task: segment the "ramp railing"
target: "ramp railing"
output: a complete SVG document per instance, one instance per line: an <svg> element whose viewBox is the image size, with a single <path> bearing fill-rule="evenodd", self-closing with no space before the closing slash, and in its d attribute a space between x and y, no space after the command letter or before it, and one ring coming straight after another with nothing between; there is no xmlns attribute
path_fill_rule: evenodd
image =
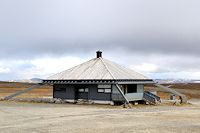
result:
<svg viewBox="0 0 200 133"><path fill-rule="evenodd" d="M5 97L4 100L8 100L15 97L27 92L32 90L33 89L38 87L42 85L41 84L38 84L34 85L26 89L13 94Z"/></svg>
<svg viewBox="0 0 200 133"><path fill-rule="evenodd" d="M153 97L158 101L160 102L161 100L162 99L158 96L148 91L144 91L144 93L146 93Z"/></svg>
<svg viewBox="0 0 200 133"><path fill-rule="evenodd" d="M158 103L155 101L157 101L155 97L152 95L146 92L144 92L143 96L143 100L149 103L150 104L156 105L154 104Z"/></svg>
<svg viewBox="0 0 200 133"><path fill-rule="evenodd" d="M178 96L180 96L181 102L182 103L187 103L187 97L185 95L178 92L168 87L164 86L160 84L156 84L154 85L162 89L163 89L168 92L169 92Z"/></svg>

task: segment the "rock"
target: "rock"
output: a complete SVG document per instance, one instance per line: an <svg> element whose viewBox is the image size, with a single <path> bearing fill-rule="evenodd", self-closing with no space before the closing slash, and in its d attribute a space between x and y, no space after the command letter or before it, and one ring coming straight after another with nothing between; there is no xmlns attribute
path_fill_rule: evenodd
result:
<svg viewBox="0 0 200 133"><path fill-rule="evenodd" d="M0 97L0 101L3 101L5 99L1 98Z"/></svg>
<svg viewBox="0 0 200 133"><path fill-rule="evenodd" d="M49 102L51 103L55 103L56 99L52 98L54 99L50 99Z"/></svg>
<svg viewBox="0 0 200 133"><path fill-rule="evenodd" d="M62 102L62 100L60 99L56 99L55 102L57 104L61 104Z"/></svg>

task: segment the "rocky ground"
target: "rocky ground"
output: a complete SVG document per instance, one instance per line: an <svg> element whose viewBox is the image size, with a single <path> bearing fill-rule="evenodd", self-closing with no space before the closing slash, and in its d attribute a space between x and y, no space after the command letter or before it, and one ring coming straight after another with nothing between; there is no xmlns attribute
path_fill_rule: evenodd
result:
<svg viewBox="0 0 200 133"><path fill-rule="evenodd" d="M11 102L0 101L0 132L5 133L47 133L55 132L64 133L80 133L106 133L131 133L135 132L140 133L161 133L159 132L166 133L170 132L182 133L186 133L190 132L195 133L199 133L200 129L200 100L196 99L190 101L192 105L173 106L163 105L154 106L146 105L139 105L134 107L130 109L125 109L120 106L116 106L86 105L63 104L35 103L16 102L10 101Z"/></svg>
<svg viewBox="0 0 200 133"><path fill-rule="evenodd" d="M200 84L177 84L172 86L174 88L178 91L185 94L188 97L191 104L175 106L172 104L169 105L163 104L157 106L143 105L139 105L135 106L130 109L125 109L121 106L89 105L81 105L65 103L49 100L49 97L52 97L52 86L43 86L41 87L19 96L13 101L0 101L0 133L52 133L56 132L63 133L61 132L74 133L119 133L134 133L132 132L141 133L169 133L189 133L200 133ZM0 99L3 99L4 97L25 89L31 86L33 84L12 83L0 82ZM164 99L169 99L170 95L164 92L158 92L159 96ZM151 86L147 86L147 89L159 91ZM23 102L24 100L30 102Z"/></svg>

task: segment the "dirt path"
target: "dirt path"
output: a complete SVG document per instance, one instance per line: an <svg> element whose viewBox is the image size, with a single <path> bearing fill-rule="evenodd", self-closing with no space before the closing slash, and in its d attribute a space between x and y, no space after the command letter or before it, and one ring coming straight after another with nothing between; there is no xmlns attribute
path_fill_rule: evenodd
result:
<svg viewBox="0 0 200 133"><path fill-rule="evenodd" d="M200 107L200 99L190 99L189 102L190 103L193 105L198 106Z"/></svg>
<svg viewBox="0 0 200 133"><path fill-rule="evenodd" d="M67 104L63 105L49 104L25 103L5 102L0 102L0 132L7 133L14 133L18 132L23 133L29 132L30 133L45 133L58 132L77 133L81 132L98 133L118 133L137 132L141 133L146 132L150 133L163 132L182 132L180 133L196 132L196 133L200 131L200 105L188 106L141 106L130 109L116 108L108 108L100 106L84 105L75 105Z"/></svg>

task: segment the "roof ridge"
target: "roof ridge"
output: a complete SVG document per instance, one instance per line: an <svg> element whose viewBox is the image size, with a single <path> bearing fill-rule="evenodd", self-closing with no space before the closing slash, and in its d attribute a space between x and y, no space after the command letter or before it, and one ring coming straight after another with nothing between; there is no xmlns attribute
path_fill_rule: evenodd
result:
<svg viewBox="0 0 200 133"><path fill-rule="evenodd" d="M114 79L116 79L112 73L109 69L105 62L104 62L102 58L100 58L100 59L107 70L113 78Z"/></svg>
<svg viewBox="0 0 200 133"><path fill-rule="evenodd" d="M89 70L91 67L95 66L98 61L97 59L96 61L96 58L91 59L94 60L94 63L90 65L90 66L85 69L85 72ZM83 72L78 75L80 76ZM82 64L83 64L83 63L82 62Z"/></svg>
<svg viewBox="0 0 200 133"><path fill-rule="evenodd" d="M94 58L90 60L75 66L71 68L58 73L47 78L49 79L53 79L58 80L56 79L65 80L63 79L67 80L71 79L73 80L75 79L80 80L84 79L83 80L95 79L102 80L106 79L113 80L132 79L148 79L147 77L131 69L124 66L111 61L101 57L97 58Z"/></svg>

